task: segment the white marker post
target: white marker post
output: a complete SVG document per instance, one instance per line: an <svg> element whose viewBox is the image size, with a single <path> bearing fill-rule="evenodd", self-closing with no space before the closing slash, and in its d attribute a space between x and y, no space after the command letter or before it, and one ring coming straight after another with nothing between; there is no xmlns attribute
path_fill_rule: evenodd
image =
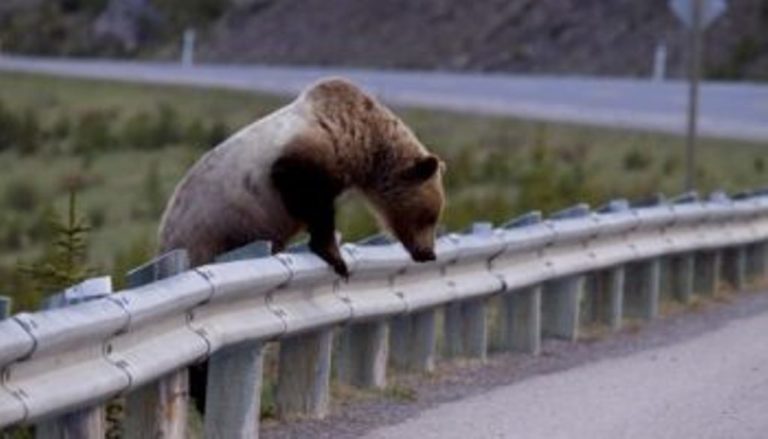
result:
<svg viewBox="0 0 768 439"><path fill-rule="evenodd" d="M689 93L686 150L686 160L685 191L695 190L695 157L697 124L698 104L698 89L700 77L702 44L702 33L717 17L725 11L727 5L725 0L670 0L670 6L677 16L689 29Z"/></svg>
<svg viewBox="0 0 768 439"><path fill-rule="evenodd" d="M194 29L189 28L184 31L183 37L182 52L182 57L181 61L183 67L191 67L194 63L194 50L196 35Z"/></svg>
<svg viewBox="0 0 768 439"><path fill-rule="evenodd" d="M661 41L657 43L654 53L653 78L654 81L660 82L664 80L666 76L667 52L667 47L665 42Z"/></svg>

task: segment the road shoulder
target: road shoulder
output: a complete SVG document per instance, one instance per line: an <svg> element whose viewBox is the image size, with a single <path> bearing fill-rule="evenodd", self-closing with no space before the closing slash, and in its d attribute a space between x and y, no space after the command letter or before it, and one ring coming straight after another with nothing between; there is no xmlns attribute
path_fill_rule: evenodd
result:
<svg viewBox="0 0 768 439"><path fill-rule="evenodd" d="M407 421L426 411L447 403L491 392L498 388L530 380L542 375L566 371L603 360L620 358L641 352L682 343L721 329L730 322L751 317L768 312L768 293L742 293L700 305L684 313L668 317L640 326L632 325L615 335L573 343L551 340L544 341L542 355L538 357L518 354L493 354L486 364L467 362L453 362L440 365L436 374L428 377L403 377L396 380L391 388L377 394L357 394L355 398L335 405L332 415L328 419L283 423L266 422L262 430L262 438L357 438L375 429Z"/></svg>

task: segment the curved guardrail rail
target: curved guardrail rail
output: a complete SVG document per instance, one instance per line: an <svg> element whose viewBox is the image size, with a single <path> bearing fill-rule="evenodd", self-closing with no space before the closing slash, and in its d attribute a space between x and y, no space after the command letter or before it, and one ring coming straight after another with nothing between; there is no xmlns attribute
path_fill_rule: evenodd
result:
<svg viewBox="0 0 768 439"><path fill-rule="evenodd" d="M633 287L642 298L626 297L625 304L640 300L647 318L657 314L659 261L737 249L737 270L763 270L768 232L768 197L758 195L733 199L717 193L703 202L694 196L633 207L623 201L613 202L594 212L582 204L544 219L534 212L495 229L488 224L476 224L467 232L442 236L437 240L436 262L415 265L400 245L386 241L343 245L343 254L352 274L347 282L340 280L314 254L297 252L202 266L156 282L112 294L108 297L59 309L18 314L0 323L0 427L52 418L101 404L115 395L128 394L192 364L220 354L239 356L237 349L251 349L250 362L258 361L264 341L282 340L285 345L279 360L298 368L314 367L315 375L304 379L296 395L277 398L284 416L294 413L322 416L327 409L327 368L314 363L330 362L330 335L334 327L345 326L339 370L363 385L384 385L388 345L393 362L430 368L434 361L434 309L446 306L445 344L466 354L487 352L487 298L500 294L511 299L508 317L516 331L538 331L526 335L536 346L540 328L544 334L575 337L585 275L650 263L655 289L642 286L649 280L626 273L627 295ZM240 437L253 436L253 414L232 415L227 420L211 420L205 429L212 436ZM695 288L690 266L688 272L670 271L668 276L689 276L677 284ZM703 257L698 270L722 270ZM278 383L278 391L290 392L291 385ZM205 418L221 412L212 407ZM230 374L228 384L240 382ZM416 339L428 345L413 346Z"/></svg>

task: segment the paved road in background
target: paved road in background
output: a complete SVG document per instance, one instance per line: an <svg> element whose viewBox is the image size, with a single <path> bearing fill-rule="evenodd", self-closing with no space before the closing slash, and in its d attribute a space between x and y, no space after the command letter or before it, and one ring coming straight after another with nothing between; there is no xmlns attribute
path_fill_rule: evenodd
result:
<svg viewBox="0 0 768 439"><path fill-rule="evenodd" d="M38 72L69 76L220 87L285 94L294 94L316 79L327 76L344 76L358 82L390 103L513 116L536 119L679 133L684 133L687 89L683 81L654 82L649 80L533 76L496 74L384 71L332 68L270 67L246 65L203 65L186 68L176 64L105 60L101 61L64 59L23 58L0 55L0 70ZM768 86L748 83L719 83L709 82L702 85L700 128L702 135L762 141L768 140Z"/></svg>
<svg viewBox="0 0 768 439"><path fill-rule="evenodd" d="M681 343L645 351L630 356L606 360L558 373L540 376L469 398L437 406L403 423L370 432L364 439L391 439L542 438L552 439L635 438L762 439L768 436L768 312L748 318L733 321L719 329Z"/></svg>

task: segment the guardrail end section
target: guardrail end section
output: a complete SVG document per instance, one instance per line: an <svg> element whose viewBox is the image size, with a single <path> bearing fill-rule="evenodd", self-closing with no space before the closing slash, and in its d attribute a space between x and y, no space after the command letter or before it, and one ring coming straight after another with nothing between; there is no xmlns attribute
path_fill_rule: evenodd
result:
<svg viewBox="0 0 768 439"><path fill-rule="evenodd" d="M216 262L229 262L270 256L272 254L273 246L270 241L258 240L237 249L222 254L216 257Z"/></svg>
<svg viewBox="0 0 768 439"><path fill-rule="evenodd" d="M357 245L387 245L392 244L396 242L392 237L386 234L382 233L378 233L373 235L372 235L362 239L356 242Z"/></svg>
<svg viewBox="0 0 768 439"><path fill-rule="evenodd" d="M689 191L680 194L671 198L669 201L672 204L688 204L693 203L699 201L699 195L697 191Z"/></svg>
<svg viewBox="0 0 768 439"><path fill-rule="evenodd" d="M493 233L493 222L483 221L481 222L475 222L461 232L463 234L486 235Z"/></svg>
<svg viewBox="0 0 768 439"><path fill-rule="evenodd" d="M111 276L101 276L88 279L50 296L44 302L42 309L55 309L64 307L105 297L113 292L112 280Z"/></svg>
<svg viewBox="0 0 768 439"><path fill-rule="evenodd" d="M729 203L734 200L728 194L728 193L722 190L715 190L707 197L707 201L718 203Z"/></svg>
<svg viewBox="0 0 768 439"><path fill-rule="evenodd" d="M140 266L128 272L126 277L129 288L141 286L151 282L175 275L189 268L189 257L187 251L183 249L176 249L159 256Z"/></svg>
<svg viewBox="0 0 768 439"><path fill-rule="evenodd" d="M753 196L753 192L751 191L743 191L735 193L729 197L733 200L742 200L750 198L754 197Z"/></svg>
<svg viewBox="0 0 768 439"><path fill-rule="evenodd" d="M657 206L661 205L666 203L666 196L661 193L657 193L657 194L647 197L636 200L630 203L631 208L639 208Z"/></svg>
<svg viewBox="0 0 768 439"><path fill-rule="evenodd" d="M591 213L589 204L584 203L580 203L575 205L561 210L550 215L549 219L554 220L580 218L587 216Z"/></svg>
<svg viewBox="0 0 768 439"><path fill-rule="evenodd" d="M539 211L532 211L512 219L502 225L501 228L506 229L523 227L539 223L543 221L543 214Z"/></svg>
<svg viewBox="0 0 768 439"><path fill-rule="evenodd" d="M614 199L603 205L594 210L598 213L612 213L629 211L631 207L629 201L625 199Z"/></svg>

